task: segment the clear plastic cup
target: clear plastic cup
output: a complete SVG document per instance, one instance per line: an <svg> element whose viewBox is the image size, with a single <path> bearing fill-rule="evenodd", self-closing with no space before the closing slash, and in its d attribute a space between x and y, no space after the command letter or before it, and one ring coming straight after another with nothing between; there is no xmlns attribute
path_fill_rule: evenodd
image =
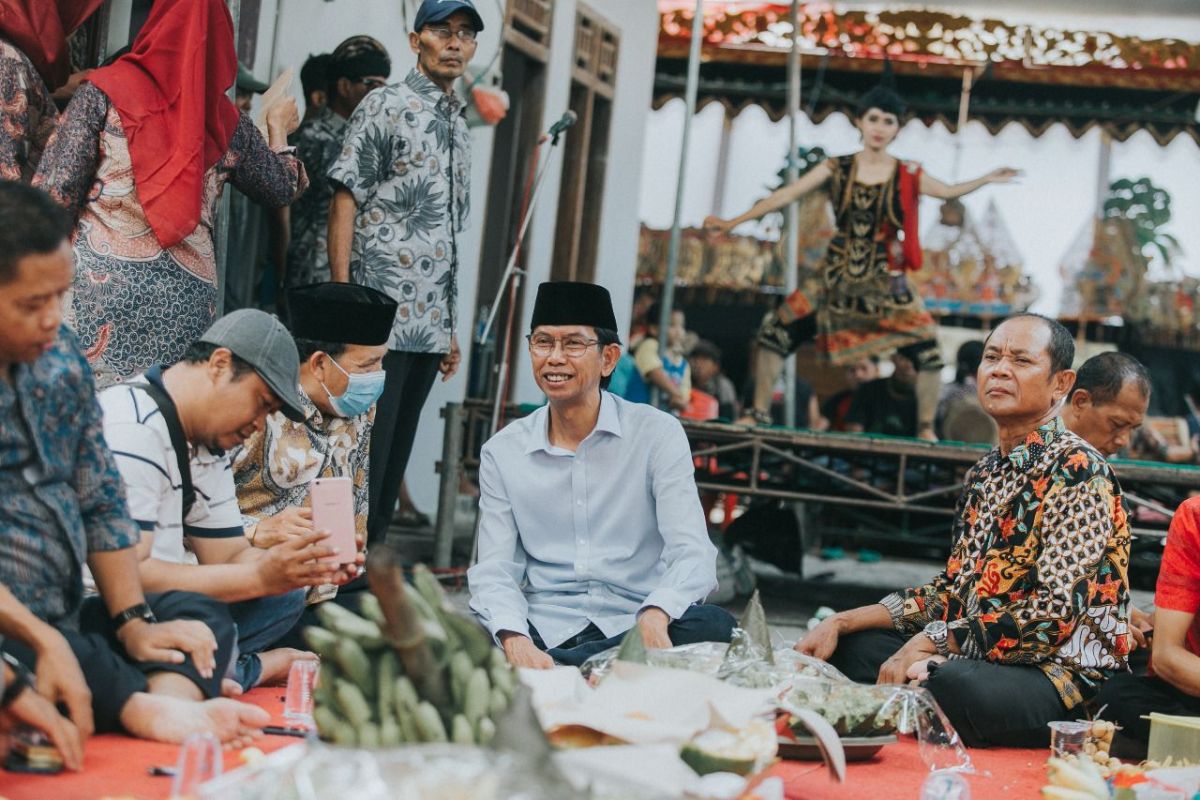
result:
<svg viewBox="0 0 1200 800"><path fill-rule="evenodd" d="M283 716L292 726L309 728L313 727L313 690L316 684L320 662L313 660L294 660L290 666L287 684Z"/></svg>
<svg viewBox="0 0 1200 800"><path fill-rule="evenodd" d="M198 797L198 789L203 783L221 776L223 767L222 745L214 734L207 732L197 732L188 735L182 744L176 766L170 797L174 800L183 800Z"/></svg>
<svg viewBox="0 0 1200 800"><path fill-rule="evenodd" d="M1056 721L1048 723L1051 733L1050 748L1054 756L1060 757L1080 753L1084 750L1084 746L1090 733L1091 727L1090 722L1066 721Z"/></svg>
<svg viewBox="0 0 1200 800"><path fill-rule="evenodd" d="M922 785L921 789L920 800L970 800L971 796L970 788L963 776L957 772L949 770L938 770L930 773Z"/></svg>

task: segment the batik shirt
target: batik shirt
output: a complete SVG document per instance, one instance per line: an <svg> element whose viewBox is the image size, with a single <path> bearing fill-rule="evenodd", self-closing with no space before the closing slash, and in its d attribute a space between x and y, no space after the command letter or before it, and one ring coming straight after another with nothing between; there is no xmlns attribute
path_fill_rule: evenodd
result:
<svg viewBox="0 0 1200 800"><path fill-rule="evenodd" d="M334 186L326 174L341 153L347 119L324 106L314 117L302 124L293 137L292 141L311 181L308 190L291 205L291 235L287 256L287 282L290 287L330 281L327 236L330 203L334 193Z"/></svg>
<svg viewBox="0 0 1200 800"><path fill-rule="evenodd" d="M352 281L383 291L399 304L388 346L390 350L424 353L448 353L455 328L459 239L469 213L469 137L460 98L443 92L427 77L414 68L402 83L374 90L359 104L348 124L341 154L327 175L353 193L357 206L350 264Z"/></svg>
<svg viewBox="0 0 1200 800"><path fill-rule="evenodd" d="M31 364L13 367L11 384L0 380L0 544L0 581L32 612L45 621L70 628L77 624L76 614L83 595L83 568L89 554L136 546L140 533L127 511L120 477L104 438L92 374L73 334L64 327L52 348Z"/></svg>
<svg viewBox="0 0 1200 800"><path fill-rule="evenodd" d="M960 657L1039 667L1054 684L1068 709L1092 698L1102 681L1126 667L1130 644L1127 574L1131 541L1122 494L1114 473L1103 458L1057 418L1032 432L1006 455L995 448L968 472L954 523L954 545L946 567L930 584L890 595L881 601L891 614L895 628L903 633L917 633L931 620L947 620Z"/></svg>
<svg viewBox="0 0 1200 800"><path fill-rule="evenodd" d="M9 42L0 38L0 179L27 182L31 179L57 120L57 111L48 88L26 55Z"/></svg>
<svg viewBox="0 0 1200 800"><path fill-rule="evenodd" d="M367 413L351 418L324 415L300 387L299 392L307 419L303 422L290 421L280 411L269 415L263 427L232 453L235 483L246 536L253 537L258 522L291 506L311 507L310 484L314 478L350 477L353 485L355 528L365 542L367 530L369 442L375 414L374 405ZM336 586L313 587L309 594L310 602L327 599L336 595Z"/></svg>

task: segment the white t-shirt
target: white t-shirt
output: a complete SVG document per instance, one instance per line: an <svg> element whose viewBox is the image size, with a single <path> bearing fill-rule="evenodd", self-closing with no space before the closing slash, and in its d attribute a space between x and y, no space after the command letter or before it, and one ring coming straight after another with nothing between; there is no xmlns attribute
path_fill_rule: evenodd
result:
<svg viewBox="0 0 1200 800"><path fill-rule="evenodd" d="M190 469L196 499L186 519L182 519L183 497L181 476L167 426L155 402L147 392L133 384L152 381L161 385L161 376L157 366L145 374L108 388L99 394L105 436L123 480L130 514L143 532L153 532L152 557L174 563L194 563L194 558L185 550L184 536L200 538L223 538L243 535L242 521L236 498L231 462L224 453L217 454L200 445L191 447Z"/></svg>

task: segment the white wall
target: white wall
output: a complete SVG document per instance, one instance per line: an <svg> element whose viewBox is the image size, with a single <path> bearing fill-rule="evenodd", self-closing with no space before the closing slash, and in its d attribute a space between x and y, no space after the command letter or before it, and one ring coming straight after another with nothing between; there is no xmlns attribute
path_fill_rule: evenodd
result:
<svg viewBox="0 0 1200 800"><path fill-rule="evenodd" d="M639 225L637 202L633 194L640 183L642 148L650 102L657 41L657 13L652 0L592 0L587 5L619 29L621 40L596 278L611 290L621 327L627 327L631 305ZM393 79L402 77L414 64L400 16L400 0L263 0L255 73L262 79L272 78L289 65L297 70L310 53L327 52L348 36L367 33L383 41L393 58ZM465 394L473 319L459 319L459 335L465 360L457 375L448 383L437 382L423 411L407 473L410 490L418 507L429 512L436 510L438 478L433 467L442 455L443 423L439 414L445 403L461 401ZM493 135L490 128L472 129L472 212L468 231L461 241L463 265L459 278L459 309L474 309ZM563 154L556 151L526 242L526 300L522 331L527 328L537 284L549 278ZM576 0L556 0L543 129L548 128L568 107ZM501 2L475 1L486 25L472 67L483 67L496 52L501 28ZM534 403L542 398L531 380L527 357L513 364L515 400ZM408 0L409 22L415 2ZM300 98L298 76L293 88ZM504 258L506 254L491 254L488 258Z"/></svg>

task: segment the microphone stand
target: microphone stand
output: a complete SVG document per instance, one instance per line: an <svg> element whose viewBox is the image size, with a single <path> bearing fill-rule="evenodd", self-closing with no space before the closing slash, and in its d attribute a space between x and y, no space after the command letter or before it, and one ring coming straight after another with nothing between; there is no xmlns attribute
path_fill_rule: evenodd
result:
<svg viewBox="0 0 1200 800"><path fill-rule="evenodd" d="M548 156L541 165L534 182L534 187L518 229L518 234L486 321L476 340L481 345L485 343L495 321L506 285L509 289L507 315L504 340L496 370L495 392L491 419L483 440L490 437L499 427L510 364L511 343L515 321L516 302L521 279L525 272L516 265L527 229L543 185L550 161ZM551 149L557 146L565 128L558 130L551 128L551 133L541 137L535 150L539 149L549 141Z"/></svg>

